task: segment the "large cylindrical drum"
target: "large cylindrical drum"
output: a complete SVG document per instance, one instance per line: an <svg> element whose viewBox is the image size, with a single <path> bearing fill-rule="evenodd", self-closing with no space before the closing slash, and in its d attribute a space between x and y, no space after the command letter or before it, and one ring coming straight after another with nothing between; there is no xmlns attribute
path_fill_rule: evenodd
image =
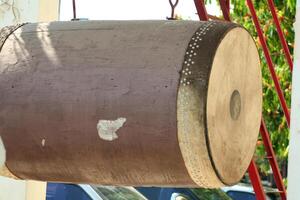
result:
<svg viewBox="0 0 300 200"><path fill-rule="evenodd" d="M0 75L0 140L1 159L6 161L1 174L7 172L21 179L115 185L156 186L217 187L234 184L239 181L246 171L254 152L260 124L262 99L261 76L259 58L255 43L249 33L243 28L235 24L222 22L166 21L81 21L28 24L18 27L9 27L1 30Z"/></svg>

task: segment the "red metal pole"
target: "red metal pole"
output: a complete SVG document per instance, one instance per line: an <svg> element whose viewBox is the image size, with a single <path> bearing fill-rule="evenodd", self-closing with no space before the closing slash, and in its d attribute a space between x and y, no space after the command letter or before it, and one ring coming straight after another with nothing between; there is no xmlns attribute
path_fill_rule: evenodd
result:
<svg viewBox="0 0 300 200"><path fill-rule="evenodd" d="M256 195L256 199L259 200L266 200L263 187L261 182L259 173L254 160L252 159L250 164L248 168L248 172L251 182L253 186L254 191Z"/></svg>
<svg viewBox="0 0 300 200"><path fill-rule="evenodd" d="M222 12L225 20L230 21L231 21L230 17L230 13L229 0L219 0Z"/></svg>
<svg viewBox="0 0 300 200"><path fill-rule="evenodd" d="M273 17L274 22L280 39L285 55L287 61L289 65L291 72L293 69L293 63L291 55L286 41L280 25L280 23L277 16L274 3L273 0L268 0L268 4Z"/></svg>
<svg viewBox="0 0 300 200"><path fill-rule="evenodd" d="M209 19L205 6L205 4L203 0L194 0L195 5L197 10L198 15L200 20L204 21L208 21Z"/></svg>
<svg viewBox="0 0 300 200"><path fill-rule="evenodd" d="M255 25L258 35L260 41L262 46L263 50L272 78L274 82L275 88L277 92L280 102L281 105L287 121L288 126L290 126L290 114L280 85L275 71L274 65L271 58L270 53L267 46L266 40L264 37L263 32L260 26L257 15L256 14L254 6L251 0L247 0L247 3L252 16L253 21Z"/></svg>
<svg viewBox="0 0 300 200"><path fill-rule="evenodd" d="M76 0L72 0L73 12L73 19L76 19Z"/></svg>
<svg viewBox="0 0 300 200"><path fill-rule="evenodd" d="M272 147L272 144L270 139L269 134L265 125L264 121L262 120L261 122L260 131L264 145L266 153L267 151L267 156L269 160L274 176L275 182L277 187L280 191L281 198L282 200L286 200L286 191L285 187L283 183L281 174L276 160L276 156Z"/></svg>
<svg viewBox="0 0 300 200"><path fill-rule="evenodd" d="M230 0L225 0L226 2L226 4L227 8L229 14L230 12Z"/></svg>

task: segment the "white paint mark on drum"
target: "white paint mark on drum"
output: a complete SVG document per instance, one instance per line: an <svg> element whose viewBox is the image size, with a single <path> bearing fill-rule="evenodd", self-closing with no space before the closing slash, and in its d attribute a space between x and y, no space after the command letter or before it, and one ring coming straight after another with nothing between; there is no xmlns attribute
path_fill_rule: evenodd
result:
<svg viewBox="0 0 300 200"><path fill-rule="evenodd" d="M41 142L42 146L43 148L45 145L46 140L44 139L43 138Z"/></svg>
<svg viewBox="0 0 300 200"><path fill-rule="evenodd" d="M126 120L127 119L122 117L115 120L99 120L98 124L97 125L98 134L101 139L108 141L112 141L118 138L118 136L116 132L121 128L126 121Z"/></svg>

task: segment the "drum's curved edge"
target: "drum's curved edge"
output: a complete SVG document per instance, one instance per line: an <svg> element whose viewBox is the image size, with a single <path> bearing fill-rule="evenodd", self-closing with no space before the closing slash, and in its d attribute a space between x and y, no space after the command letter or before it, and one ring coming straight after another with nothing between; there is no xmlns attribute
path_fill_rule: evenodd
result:
<svg viewBox="0 0 300 200"><path fill-rule="evenodd" d="M1 138L1 134L0 137L0 143L1 149L0 161L2 162L1 159L2 159L1 156L3 157L3 162L4 163L0 163L0 175L3 176L10 178L17 179L21 179L21 178L16 176L8 167L6 163L6 152L5 145ZM9 26L6 26L0 29L0 53L7 39L16 31L20 28L29 23L22 23L18 24ZM2 155L3 154L5 155Z"/></svg>
<svg viewBox="0 0 300 200"><path fill-rule="evenodd" d="M209 141L207 133L206 120L206 110L207 92L209 76L215 53L222 40L229 31L238 26L237 24L231 23L221 23L213 21L206 23L212 27L201 29L201 25L192 37L186 51L185 60L183 64L177 95L177 120L178 140L182 155L184 159L187 170L192 179L197 185L212 188L220 187L227 185L218 175L218 173L213 161L209 147ZM193 172L195 164L189 164L192 159L196 159L195 156L187 156L187 152L185 152L188 148L180 143L184 143L183 132L188 132L179 127L184 123L180 122L180 109L183 109L186 98L184 98L188 91L182 93L186 93L182 95L181 89L186 86L193 85L193 81L198 82L191 87L196 91L196 96L201 96L200 99L194 101L192 100L188 103L196 103L198 106L201 102L200 108L203 112L204 117L202 122L204 125L203 133L205 142L202 144L207 151L208 157L200 163L198 160L198 164L202 164L202 168L197 164L198 172ZM205 56L211 56L211 59L207 59L204 55L197 55L195 62L188 58L192 52L195 56L193 49L196 47L206 52ZM212 41L204 35L209 35L213 33L217 36ZM191 69L193 64L198 65L205 65L195 70ZM206 171L205 173L198 171L205 168L211 172ZM197 51L195 52L203 54L203 52ZM198 89L202 88L202 94ZM188 75L191 75L191 81L188 76ZM199 133L203 130L198 129ZM204 43L201 44L202 38ZM195 73L198 77L193 76ZM217 30L213 28L217 26ZM208 45L209 49L205 47Z"/></svg>

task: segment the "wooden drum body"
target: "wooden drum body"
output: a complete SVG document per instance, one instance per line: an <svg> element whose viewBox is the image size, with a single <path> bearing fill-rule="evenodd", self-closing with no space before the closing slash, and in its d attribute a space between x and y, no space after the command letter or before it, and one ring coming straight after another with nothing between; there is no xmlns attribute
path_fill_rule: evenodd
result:
<svg viewBox="0 0 300 200"><path fill-rule="evenodd" d="M0 144L1 156L6 165L1 173L9 172L18 178L51 181L107 184L111 185L215 187L234 184L239 181L247 169L254 152L260 124L262 99L261 76L259 58L255 44L248 32L236 24L215 22L171 21L88 21L84 22L55 22L47 24L28 24L2 35L3 45L0 54L0 134L4 144Z"/></svg>

